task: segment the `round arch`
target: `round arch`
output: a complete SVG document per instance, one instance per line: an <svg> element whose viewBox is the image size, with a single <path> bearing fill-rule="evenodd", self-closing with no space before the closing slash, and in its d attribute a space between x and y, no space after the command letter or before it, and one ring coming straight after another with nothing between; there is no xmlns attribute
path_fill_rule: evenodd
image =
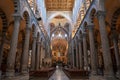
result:
<svg viewBox="0 0 120 80"><path fill-rule="evenodd" d="M94 22L94 18L96 13L96 9L94 7L90 12L90 22L93 23Z"/></svg>
<svg viewBox="0 0 120 80"><path fill-rule="evenodd" d="M86 20L83 24L83 28L82 32L86 32L88 23L87 22Z"/></svg>
<svg viewBox="0 0 120 80"><path fill-rule="evenodd" d="M55 32L58 28L60 28L66 33L67 33L68 36L70 34L62 27L59 27L55 28L55 29L51 31L51 34Z"/></svg>
<svg viewBox="0 0 120 80"><path fill-rule="evenodd" d="M61 12L57 12L53 14L49 17L47 22L49 23L51 20L51 18L52 20L55 16L60 15L64 17L70 22L72 22L72 21L69 16L68 16Z"/></svg>
<svg viewBox="0 0 120 80"><path fill-rule="evenodd" d="M27 7L25 7L25 9L24 7L21 13L21 14L24 20L24 14L27 14L27 16L29 20L30 23L31 21L30 13Z"/></svg>
<svg viewBox="0 0 120 80"><path fill-rule="evenodd" d="M48 26L51 20L55 17L59 15L60 15L67 19L69 24L70 24L71 27L72 25L72 21L70 17L61 12L57 12L53 14L48 18L47 22L47 26Z"/></svg>

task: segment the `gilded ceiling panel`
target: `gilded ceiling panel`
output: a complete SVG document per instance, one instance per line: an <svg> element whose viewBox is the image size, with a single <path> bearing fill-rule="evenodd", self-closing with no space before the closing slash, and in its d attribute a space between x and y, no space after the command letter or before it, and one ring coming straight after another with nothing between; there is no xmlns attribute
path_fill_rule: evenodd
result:
<svg viewBox="0 0 120 80"><path fill-rule="evenodd" d="M45 3L47 11L72 11L74 3L75 0L45 0Z"/></svg>

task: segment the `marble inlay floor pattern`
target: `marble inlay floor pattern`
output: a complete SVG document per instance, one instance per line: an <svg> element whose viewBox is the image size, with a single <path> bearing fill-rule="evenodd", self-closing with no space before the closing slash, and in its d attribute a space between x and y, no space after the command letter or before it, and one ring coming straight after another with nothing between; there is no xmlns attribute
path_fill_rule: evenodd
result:
<svg viewBox="0 0 120 80"><path fill-rule="evenodd" d="M58 68L59 69L56 69L55 73L48 79L50 80L70 80L62 70Z"/></svg>

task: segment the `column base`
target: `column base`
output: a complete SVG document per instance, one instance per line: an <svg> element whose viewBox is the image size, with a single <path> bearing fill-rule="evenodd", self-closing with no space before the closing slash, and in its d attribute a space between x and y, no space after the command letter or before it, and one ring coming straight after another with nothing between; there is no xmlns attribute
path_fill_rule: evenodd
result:
<svg viewBox="0 0 120 80"><path fill-rule="evenodd" d="M29 80L29 73L24 73L21 77L21 79L19 80Z"/></svg>
<svg viewBox="0 0 120 80"><path fill-rule="evenodd" d="M6 72L6 77L14 77L15 75L15 74L14 70L9 70L7 71Z"/></svg>
<svg viewBox="0 0 120 80"><path fill-rule="evenodd" d="M89 80L105 80L104 77L104 76L92 75L89 77Z"/></svg>
<svg viewBox="0 0 120 80"><path fill-rule="evenodd" d="M35 69L31 68L30 71L35 71Z"/></svg>
<svg viewBox="0 0 120 80"><path fill-rule="evenodd" d="M4 77L6 78L2 78L2 80L16 80L15 77Z"/></svg>
<svg viewBox="0 0 120 80"><path fill-rule="evenodd" d="M15 77L15 75L14 70L7 70L6 73L5 77L2 78L2 80L16 80Z"/></svg>
<svg viewBox="0 0 120 80"><path fill-rule="evenodd" d="M29 72L27 71L22 71L21 74L27 76L25 75L29 75Z"/></svg>
<svg viewBox="0 0 120 80"><path fill-rule="evenodd" d="M117 72L116 75L117 78L120 79L120 72Z"/></svg>
<svg viewBox="0 0 120 80"><path fill-rule="evenodd" d="M104 76L104 80L119 80L114 77L116 76Z"/></svg>
<svg viewBox="0 0 120 80"><path fill-rule="evenodd" d="M3 79L1 80L29 80L29 74L27 75L22 75L11 77L6 77Z"/></svg>

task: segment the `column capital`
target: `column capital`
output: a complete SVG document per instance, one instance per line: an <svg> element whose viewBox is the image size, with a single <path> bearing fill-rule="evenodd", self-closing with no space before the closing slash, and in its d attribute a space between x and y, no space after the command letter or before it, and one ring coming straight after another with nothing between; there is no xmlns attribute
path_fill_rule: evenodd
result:
<svg viewBox="0 0 120 80"><path fill-rule="evenodd" d="M80 43L82 40L82 34L80 34L79 41Z"/></svg>
<svg viewBox="0 0 120 80"><path fill-rule="evenodd" d="M79 34L79 38L82 38L82 34Z"/></svg>
<svg viewBox="0 0 120 80"><path fill-rule="evenodd" d="M20 14L16 13L15 12L12 16L16 19L20 19L18 20L22 19L22 16Z"/></svg>
<svg viewBox="0 0 120 80"><path fill-rule="evenodd" d="M83 42L82 41L82 39L79 39L79 43Z"/></svg>
<svg viewBox="0 0 120 80"><path fill-rule="evenodd" d="M36 43L40 45L42 43L40 41L36 41L38 42Z"/></svg>
<svg viewBox="0 0 120 80"><path fill-rule="evenodd" d="M14 13L13 16L16 17L20 17L22 16L18 13Z"/></svg>
<svg viewBox="0 0 120 80"><path fill-rule="evenodd" d="M84 31L82 34L82 37L86 37L87 35L86 31L85 33Z"/></svg>
<svg viewBox="0 0 120 80"><path fill-rule="evenodd" d="M89 30L93 30L94 28L94 24L91 24L87 26Z"/></svg>
<svg viewBox="0 0 120 80"><path fill-rule="evenodd" d="M28 25L26 28L26 31L31 31L31 29Z"/></svg>
<svg viewBox="0 0 120 80"><path fill-rule="evenodd" d="M33 39L37 39L37 36L33 36Z"/></svg>
<svg viewBox="0 0 120 80"><path fill-rule="evenodd" d="M106 12L104 11L100 10L98 11L97 11L96 15L98 19L100 16L104 16L105 17L106 16Z"/></svg>

